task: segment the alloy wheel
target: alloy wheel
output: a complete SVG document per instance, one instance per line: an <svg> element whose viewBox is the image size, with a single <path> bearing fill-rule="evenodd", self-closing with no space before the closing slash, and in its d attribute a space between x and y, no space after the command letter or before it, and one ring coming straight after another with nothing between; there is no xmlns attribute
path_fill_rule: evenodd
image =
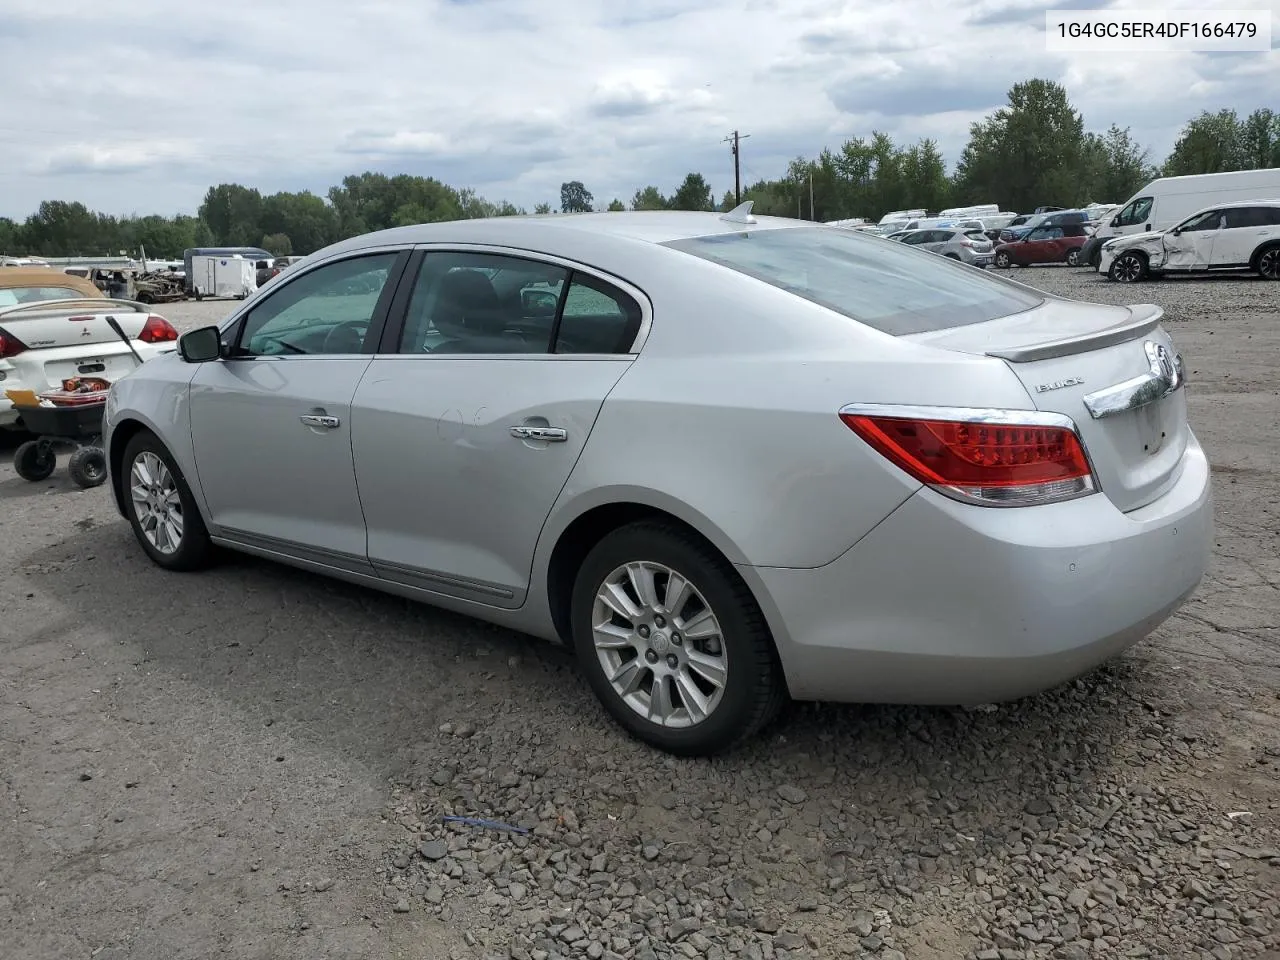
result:
<svg viewBox="0 0 1280 960"><path fill-rule="evenodd" d="M1271 280L1280 280L1280 248L1272 248L1263 252L1258 261L1258 267L1260 275Z"/></svg>
<svg viewBox="0 0 1280 960"><path fill-rule="evenodd" d="M167 555L175 553L182 544L183 528L183 516L181 499L174 476L162 459L153 452L143 451L134 459L130 472L130 493L135 514L143 535L151 546L160 553Z"/></svg>
<svg viewBox="0 0 1280 960"><path fill-rule="evenodd" d="M657 725L669 728L688 728L709 718L723 699L729 664L719 621L697 586L679 572L663 564L639 561L620 565L606 577L596 593L592 611L592 639L602 670L614 692L634 713Z"/></svg>
<svg viewBox="0 0 1280 960"><path fill-rule="evenodd" d="M1140 277L1142 272L1142 263L1139 257L1133 254L1124 254L1113 264L1113 273L1116 279L1121 282L1130 283L1137 281Z"/></svg>

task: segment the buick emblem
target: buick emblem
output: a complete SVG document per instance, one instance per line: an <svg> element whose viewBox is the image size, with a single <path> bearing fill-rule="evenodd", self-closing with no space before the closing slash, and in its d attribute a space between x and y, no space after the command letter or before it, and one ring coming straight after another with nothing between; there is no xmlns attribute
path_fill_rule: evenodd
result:
<svg viewBox="0 0 1280 960"><path fill-rule="evenodd" d="M1167 384L1169 391L1174 389L1181 383L1181 368L1180 357L1175 356L1164 344L1154 341L1146 341L1145 346L1145 351L1149 361L1151 372Z"/></svg>

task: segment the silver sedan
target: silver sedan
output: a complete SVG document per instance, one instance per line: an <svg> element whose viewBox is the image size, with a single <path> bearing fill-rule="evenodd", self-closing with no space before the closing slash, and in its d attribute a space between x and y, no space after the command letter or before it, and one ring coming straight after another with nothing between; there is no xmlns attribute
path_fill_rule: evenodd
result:
<svg viewBox="0 0 1280 960"><path fill-rule="evenodd" d="M1063 300L902 244L807 222L751 216L749 207L728 214L660 212L475 220L400 228L346 240L298 262L219 325L186 333L175 354L155 358L112 387L104 424L112 492L143 550L164 569L194 570L228 547L465 613L575 647L584 675L611 715L633 735L676 754L716 753L761 730L785 699L967 705L1019 697L1065 682L1134 644L1170 615L1203 578L1209 554L1212 514L1207 460L1188 425L1182 363L1153 306L1117 307Z"/></svg>

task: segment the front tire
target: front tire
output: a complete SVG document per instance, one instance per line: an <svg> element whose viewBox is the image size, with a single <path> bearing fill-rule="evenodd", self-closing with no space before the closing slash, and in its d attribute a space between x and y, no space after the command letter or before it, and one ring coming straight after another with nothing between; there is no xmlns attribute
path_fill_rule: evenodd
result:
<svg viewBox="0 0 1280 960"><path fill-rule="evenodd" d="M144 432L136 435L128 442L122 459L123 469L120 481L124 486L126 512L140 545L154 563L168 570L189 571L207 566L212 557L213 547L191 491L170 453L154 434Z"/></svg>
<svg viewBox="0 0 1280 960"><path fill-rule="evenodd" d="M1008 254L1004 252L996 253L994 264L995 263L996 268L1007 269L1012 265Z"/></svg>
<svg viewBox="0 0 1280 960"><path fill-rule="evenodd" d="M51 476L56 466L56 456L51 448L35 440L29 440L20 444L15 451L13 462L14 469L18 476L30 482L39 482Z"/></svg>
<svg viewBox="0 0 1280 960"><path fill-rule="evenodd" d="M1146 260L1139 254L1131 252L1121 254L1115 258L1109 269L1108 274L1113 281L1123 283L1133 283L1143 280L1147 275L1148 270Z"/></svg>
<svg viewBox="0 0 1280 960"><path fill-rule="evenodd" d="M705 542L676 525L658 521L642 521L612 531L591 550L577 573L571 603L572 635L578 658L596 695L615 720L636 738L672 754L690 756L717 754L754 735L775 717L786 696L772 639L756 601L731 565Z"/></svg>

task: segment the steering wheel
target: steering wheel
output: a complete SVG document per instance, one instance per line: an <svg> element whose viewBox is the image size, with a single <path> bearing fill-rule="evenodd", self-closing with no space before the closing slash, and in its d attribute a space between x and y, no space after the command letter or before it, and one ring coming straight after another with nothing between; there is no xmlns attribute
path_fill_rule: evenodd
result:
<svg viewBox="0 0 1280 960"><path fill-rule="evenodd" d="M350 354L361 353L370 323L370 320L353 320L339 323L332 328L325 337L321 351L328 354Z"/></svg>

